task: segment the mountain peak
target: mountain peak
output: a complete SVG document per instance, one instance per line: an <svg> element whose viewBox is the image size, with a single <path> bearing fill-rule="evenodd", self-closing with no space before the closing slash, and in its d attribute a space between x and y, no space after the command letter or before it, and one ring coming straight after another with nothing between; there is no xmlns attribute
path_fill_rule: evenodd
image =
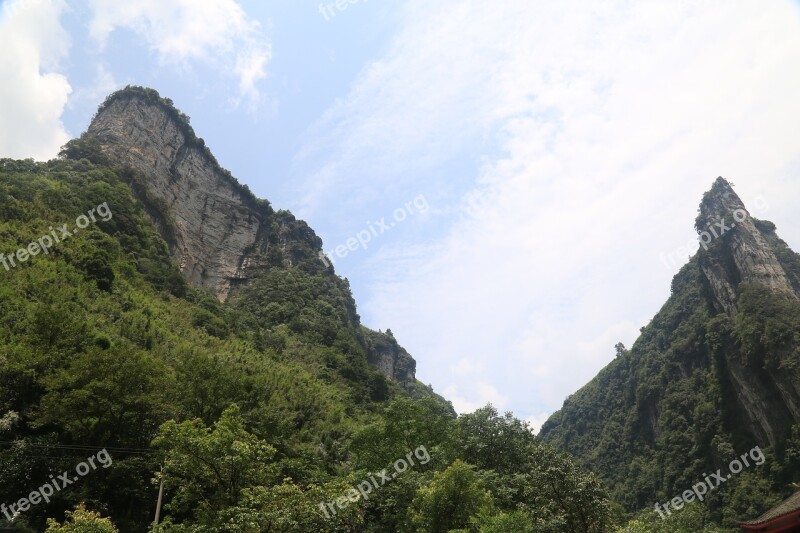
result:
<svg viewBox="0 0 800 533"><path fill-rule="evenodd" d="M545 422L539 436L601 474L619 500L630 510L641 509L670 494L679 494L701 472L727 467L729 460L755 445L770 449L776 459L770 475L782 480L796 472L796 464L780 458L800 422L800 364L796 341L800 332L800 257L777 237L773 223L753 218L729 182L719 177L703 197L695 225L701 241L699 252L673 278L672 293L629 350L612 360L596 377L565 401L563 407ZM722 513L720 502L708 505L713 512Z"/></svg>
<svg viewBox="0 0 800 533"><path fill-rule="evenodd" d="M183 147L196 149L206 160L206 164L228 181L235 189L253 203L262 207L268 205L267 200L258 199L248 188L237 181L228 170L222 167L205 143L204 139L196 135L188 116L175 107L172 100L161 96L155 89L130 85L109 95L99 107L89 126L87 133L95 137L102 137L102 133L114 133L103 130L103 126L130 118L130 110L132 106L138 113L138 119L143 120L149 117L153 120L163 121L161 129L146 132L153 137L178 134ZM131 129L127 133L131 133L135 130Z"/></svg>
<svg viewBox="0 0 800 533"><path fill-rule="evenodd" d="M323 242L306 223L285 210L275 211L266 200L258 199L219 164L202 139L196 136L187 116L174 107L172 101L150 88L130 86L110 95L100 107L72 156L82 157L81 145L93 157L100 158L127 181L168 246L170 254L188 283L195 288L209 289L221 302L238 297L246 286L253 285L268 276L282 280L281 287L294 294L296 306L305 307L313 292L318 299L323 289L310 291L311 277L337 295L336 305L342 305L340 317L360 340L368 362L391 380L409 387L414 386L416 364L412 357L389 336L361 328L348 283L334 275L333 269L319 260ZM267 294L255 304L263 310L286 294Z"/></svg>
<svg viewBox="0 0 800 533"><path fill-rule="evenodd" d="M701 245L699 260L700 266L711 287L717 309L732 315L737 311L737 287L742 283L763 285L791 299L798 299L798 293L773 249L770 240L779 240L761 223L752 217L730 183L720 176L702 199L695 225Z"/></svg>
<svg viewBox="0 0 800 533"><path fill-rule="evenodd" d="M236 287L249 279L253 270L265 265L269 246L272 211L268 202L258 199L226 170L221 167L202 139L196 136L187 116L174 107L171 100L162 97L153 89L131 86L110 95L99 108L85 135L98 141L100 152L114 164L130 170L125 174L170 247L171 254L180 267L184 276L192 285L211 289L220 300L225 300ZM313 242L317 236L308 235Z"/></svg>
<svg viewBox="0 0 800 533"><path fill-rule="evenodd" d="M737 212L743 211L748 218L749 215L742 201L733 189L733 185L724 178L720 176L713 183L711 189L704 194L699 207L699 214L695 222L695 227L699 234L707 229L709 225L715 224L727 217L728 221L732 221L735 214L741 218L742 214Z"/></svg>

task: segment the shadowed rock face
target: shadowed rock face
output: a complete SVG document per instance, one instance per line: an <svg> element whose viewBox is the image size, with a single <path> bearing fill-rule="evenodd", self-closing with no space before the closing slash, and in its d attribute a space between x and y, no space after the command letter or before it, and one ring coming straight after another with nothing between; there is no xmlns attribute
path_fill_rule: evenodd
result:
<svg viewBox="0 0 800 533"><path fill-rule="evenodd" d="M196 141L189 139L180 124L163 106L133 96L115 99L95 117L87 132L99 140L104 153L114 161L132 167L143 175L150 194L159 199L169 212L174 231L167 238L173 256L185 278L192 286L212 289L220 300L225 300L236 285L246 280L264 264L269 241L269 218L271 211L265 204L259 205L213 161Z"/></svg>
<svg viewBox="0 0 800 533"><path fill-rule="evenodd" d="M798 295L787 274L764 235L756 226L741 200L726 180L718 178L708 193L704 196L696 226L710 253L700 254L700 266L714 294L717 309L734 316L737 309L737 288L740 283L751 283L766 286L788 298L798 299Z"/></svg>
<svg viewBox="0 0 800 533"><path fill-rule="evenodd" d="M406 350L398 344L390 330L386 333L367 330L365 336L367 347L368 362L379 370L388 378L403 383L414 381L416 363Z"/></svg>
<svg viewBox="0 0 800 533"><path fill-rule="evenodd" d="M719 177L703 198L695 225L704 245L673 278L671 295L628 352L609 363L594 379L566 400L542 427L540 438L579 458L584 464L598 472L632 511L650 504L661 492L672 493L690 481L678 481L684 473L727 463L730 448L758 445L778 450L785 444L795 424L800 424L800 347L798 341L800 302L800 258L777 236L774 223L753 219L729 183ZM653 464L653 485L643 491L629 483Z"/></svg>
<svg viewBox="0 0 800 533"><path fill-rule="evenodd" d="M709 243L707 252L699 254L699 264L713 294L713 307L734 317L738 310L737 296L740 284L754 284L766 287L785 298L797 300L798 294L787 271L775 253L777 237L774 233L760 230L729 183L722 178L718 178L709 192L704 195L696 225L699 232L715 230L718 236ZM800 420L800 392L789 374L766 365L756 368L742 364L737 348L732 344L724 349L725 363L724 370L736 394L733 399L740 407L737 418L761 444L775 446L782 438L791 423Z"/></svg>
<svg viewBox="0 0 800 533"><path fill-rule="evenodd" d="M239 288L264 275L272 268L290 268L302 263L305 270L334 275L318 258L323 243L310 227L286 211L273 211L268 202L256 198L219 165L202 140L196 137L186 117L153 90L141 88L128 88L111 95L101 107L85 134L98 141L100 149L111 164L134 169L130 184L170 247L170 252L188 283L194 287L211 289L221 302L235 295ZM363 342L368 361L389 379L406 386L415 383L415 361L391 336L364 328ZM354 327L361 327L353 305Z"/></svg>

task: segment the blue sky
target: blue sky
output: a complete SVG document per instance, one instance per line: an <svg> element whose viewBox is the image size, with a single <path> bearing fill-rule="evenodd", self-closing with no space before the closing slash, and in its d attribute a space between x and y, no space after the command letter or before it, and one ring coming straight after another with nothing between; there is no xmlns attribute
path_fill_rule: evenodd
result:
<svg viewBox="0 0 800 533"><path fill-rule="evenodd" d="M459 411L470 411L488 402L538 425L613 358L616 341L630 345L668 296L670 278L694 251L692 226L701 195L719 174L730 179L755 216L773 220L787 243L800 250L800 148L800 9L795 2L606 1L601 3L509 0L500 3L435 0L363 0L335 3L301 1L161 0L5 0L0 6L0 124L0 156L51 158L66 139L81 134L104 95L129 83L154 87L186 113L221 163L258 195L310 222L333 254L337 272L351 281L363 321L372 328L390 329L418 361L418 377L452 400ZM336 257L335 249L360 236L369 243Z"/></svg>

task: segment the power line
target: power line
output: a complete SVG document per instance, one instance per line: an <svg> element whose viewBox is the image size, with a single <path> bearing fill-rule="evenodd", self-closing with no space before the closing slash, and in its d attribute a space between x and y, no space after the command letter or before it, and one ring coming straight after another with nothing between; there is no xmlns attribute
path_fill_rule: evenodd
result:
<svg viewBox="0 0 800 533"><path fill-rule="evenodd" d="M76 451L99 451L103 449L109 452L119 453L142 454L156 454L160 452L149 449L128 448L122 447L98 446L74 445L50 444L28 442L26 441L0 441L0 446L16 446L20 448L30 447L39 448L49 448Z"/></svg>

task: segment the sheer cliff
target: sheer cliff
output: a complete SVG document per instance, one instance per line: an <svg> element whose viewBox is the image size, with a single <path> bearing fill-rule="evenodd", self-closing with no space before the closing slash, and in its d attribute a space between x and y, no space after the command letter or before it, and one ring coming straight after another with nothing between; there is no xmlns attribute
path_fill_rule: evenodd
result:
<svg viewBox="0 0 800 533"><path fill-rule="evenodd" d="M539 437L574 455L604 478L620 501L633 511L681 493L699 479L756 445L768 450L770 468L741 475L707 502L718 519L733 505L734 491L757 485L746 476L761 476L768 487L782 494L800 469L797 459L800 413L800 258L776 235L774 223L753 219L727 180L719 177L703 198L695 224L701 244L698 251L673 279L671 297L643 330L632 348L610 363L597 377L570 397L543 426Z"/></svg>
<svg viewBox="0 0 800 533"><path fill-rule="evenodd" d="M153 90L133 86L109 96L82 137L68 142L56 158L46 162L0 158L0 503L0 530L45 531L49 519L63 520L65 512L85 506L110 518L121 532L150 530L155 500L162 494L163 531L336 531L399 530L390 523L404 520L409 499L404 497L390 513L382 503L367 511L363 503L329 520L317 505L339 498L369 471L384 469L383 456L395 460L426 444L434 455L452 435L456 417L451 405L415 378L416 363L389 332L372 331L362 325L349 284L318 257L322 242L307 224L257 198L222 168L176 108ZM16 511L7 506L68 471L76 471L75 485ZM413 495L424 483L422 465L406 475ZM98 464L87 479L75 464ZM381 463L365 463L367 457L381 457ZM448 465L436 459L439 471Z"/></svg>
<svg viewBox="0 0 800 533"><path fill-rule="evenodd" d="M794 285L790 279L790 275L779 260L768 241L778 242L773 230L763 225L763 231L759 229L742 202L727 181L719 179L703 198L696 224L703 248L708 252L700 255L700 267L714 295L712 302L716 309L734 315L737 308L737 287L741 284L755 284L770 288L773 292L794 300L798 298L797 273L794 273Z"/></svg>
<svg viewBox="0 0 800 533"><path fill-rule="evenodd" d="M166 208L170 221L158 220L160 227L170 225L173 231L164 233L174 257L187 281L194 286L211 288L221 300L225 300L238 285L256 275L260 267L267 266L266 256L270 247L271 225L274 214L268 203L257 199L218 164L200 139L196 138L186 118L171 107L171 103L146 92L130 91L114 93L101 107L86 132L99 141L101 150L111 160L132 168L141 173L148 196L158 199ZM310 231L305 237L310 245L318 244Z"/></svg>
<svg viewBox="0 0 800 533"><path fill-rule="evenodd" d="M75 152L72 157L89 156L120 169L168 245L170 254L188 283L194 287L210 290L219 300L252 307L276 307L275 293L265 294L254 289L253 284L274 273L283 272L290 283L298 286L308 280L317 287L308 291L307 297L281 316L270 315L265 318L271 327L285 320L300 320L303 305L325 293L338 295L329 302L336 308L337 320L348 329L370 363L391 380L408 387L414 385L416 363L403 349L383 349L397 341L362 327L347 282L334 274L333 268L319 260L323 242L307 224L284 210L274 210L268 201L257 198L221 166L201 138L197 137L186 116L175 108L171 100L161 97L155 90L139 87L128 87L110 95L100 107L83 136L68 146L66 152ZM243 301L255 298L256 302Z"/></svg>

